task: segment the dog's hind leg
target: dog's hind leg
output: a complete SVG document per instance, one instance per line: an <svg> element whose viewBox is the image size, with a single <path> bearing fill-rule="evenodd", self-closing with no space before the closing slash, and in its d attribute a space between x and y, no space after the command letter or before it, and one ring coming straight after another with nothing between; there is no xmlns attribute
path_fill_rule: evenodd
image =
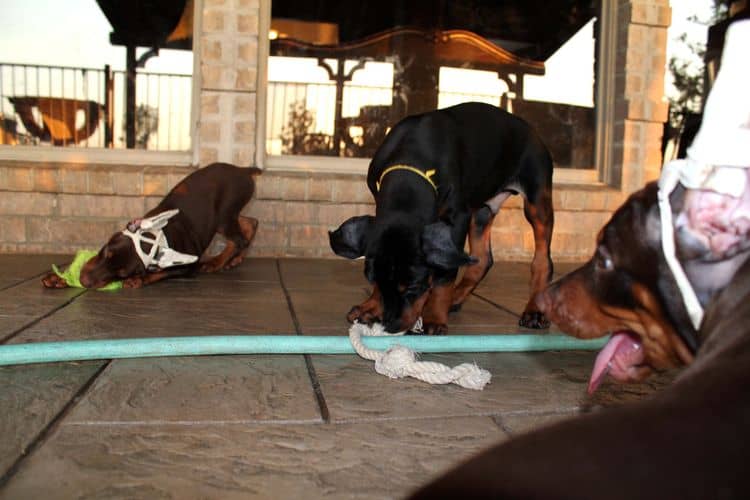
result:
<svg viewBox="0 0 750 500"><path fill-rule="evenodd" d="M491 227L496 214L488 205L484 205L472 213L468 236L471 257L476 258L477 262L466 267L462 279L453 290L450 311L458 311L466 298L486 275L493 264L491 245ZM503 199L499 200L501 204L511 193L503 193Z"/></svg>
<svg viewBox="0 0 750 500"><path fill-rule="evenodd" d="M200 271L206 273L215 272L224 268L233 255L235 255L237 250L237 245L231 238L226 238L226 245L222 252L206 261L201 264ZM223 235L222 231L218 233Z"/></svg>
<svg viewBox="0 0 750 500"><path fill-rule="evenodd" d="M256 234L259 223L257 219L250 217L238 216L238 221L242 237L239 242L237 250L235 254L226 265L225 268L232 268L238 265L243 261Z"/></svg>
<svg viewBox="0 0 750 500"><path fill-rule="evenodd" d="M217 233L225 237L226 241L226 246L222 252L209 260L203 263L201 267L201 272L214 272L219 270L232 268L241 263L257 230L258 221L253 218L239 216L226 226L218 228Z"/></svg>
<svg viewBox="0 0 750 500"><path fill-rule="evenodd" d="M519 321L520 326L539 329L549 327L549 321L539 309L534 300L535 295L545 289L551 278L553 270L552 261L550 255L550 249L554 220L552 204L551 187L540 187L535 193L533 197L527 196L524 202L524 215L532 227L535 245L534 254L531 266L531 296L525 308Z"/></svg>

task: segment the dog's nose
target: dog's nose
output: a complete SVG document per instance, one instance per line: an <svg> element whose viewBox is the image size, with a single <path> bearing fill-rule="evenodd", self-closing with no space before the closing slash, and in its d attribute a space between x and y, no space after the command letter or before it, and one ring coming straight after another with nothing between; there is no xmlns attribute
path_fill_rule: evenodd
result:
<svg viewBox="0 0 750 500"><path fill-rule="evenodd" d="M91 288L92 284L92 281L89 275L82 272L81 272L79 276L79 280L82 286L86 288Z"/></svg>
<svg viewBox="0 0 750 500"><path fill-rule="evenodd" d="M383 323L384 328L387 333L396 333L406 330L402 327L400 319L397 319L392 321L387 321Z"/></svg>

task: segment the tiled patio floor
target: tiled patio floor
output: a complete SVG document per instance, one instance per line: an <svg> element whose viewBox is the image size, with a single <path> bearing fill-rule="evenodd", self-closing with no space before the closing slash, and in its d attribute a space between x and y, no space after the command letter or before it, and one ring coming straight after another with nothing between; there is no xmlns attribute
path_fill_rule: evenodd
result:
<svg viewBox="0 0 750 500"><path fill-rule="evenodd" d="M582 352L423 355L451 364L474 360L494 375L485 391L471 391L455 386L432 386L412 380L391 380L376 374L371 363L352 355L255 355L111 360L0 367L0 498L274 498L400 498L421 483L482 448L513 435L580 412L643 397L667 379L653 380L647 385L606 386L593 398L586 397L585 385L595 354ZM251 258L234 271L164 282L143 289L114 292L42 289L38 277L54 263L65 263L65 256L0 256L0 343L80 339L232 334L347 335L346 311L368 293L360 261ZM450 321L451 334L522 332L515 324L527 298L528 264L497 263L475 294Z"/></svg>

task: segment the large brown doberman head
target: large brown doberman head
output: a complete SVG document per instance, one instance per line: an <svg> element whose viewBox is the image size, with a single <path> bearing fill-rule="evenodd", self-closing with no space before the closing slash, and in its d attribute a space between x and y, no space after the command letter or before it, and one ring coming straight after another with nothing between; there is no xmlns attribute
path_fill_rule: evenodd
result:
<svg viewBox="0 0 750 500"><path fill-rule="evenodd" d="M597 358L589 385L589 392L593 392L607 374L620 381L639 381L651 373L691 362L701 340L690 321L679 290L664 257L661 245L661 227L657 197L658 185L651 183L631 196L614 214L598 235L595 254L586 264L555 282L537 296L537 303L542 311L565 332L580 338L594 338L611 334L611 338ZM700 223L690 223L687 219L700 203L698 196L679 187L671 196L675 225L677 254L701 303L705 306L716 292L722 289L747 256L744 248L712 245Z"/></svg>

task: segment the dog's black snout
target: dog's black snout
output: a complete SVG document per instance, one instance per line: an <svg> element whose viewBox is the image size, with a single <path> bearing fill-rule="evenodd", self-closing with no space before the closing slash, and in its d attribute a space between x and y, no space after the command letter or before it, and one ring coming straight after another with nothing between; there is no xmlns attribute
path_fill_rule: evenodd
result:
<svg viewBox="0 0 750 500"><path fill-rule="evenodd" d="M383 325L387 333L397 333L403 330L400 319L384 321Z"/></svg>

